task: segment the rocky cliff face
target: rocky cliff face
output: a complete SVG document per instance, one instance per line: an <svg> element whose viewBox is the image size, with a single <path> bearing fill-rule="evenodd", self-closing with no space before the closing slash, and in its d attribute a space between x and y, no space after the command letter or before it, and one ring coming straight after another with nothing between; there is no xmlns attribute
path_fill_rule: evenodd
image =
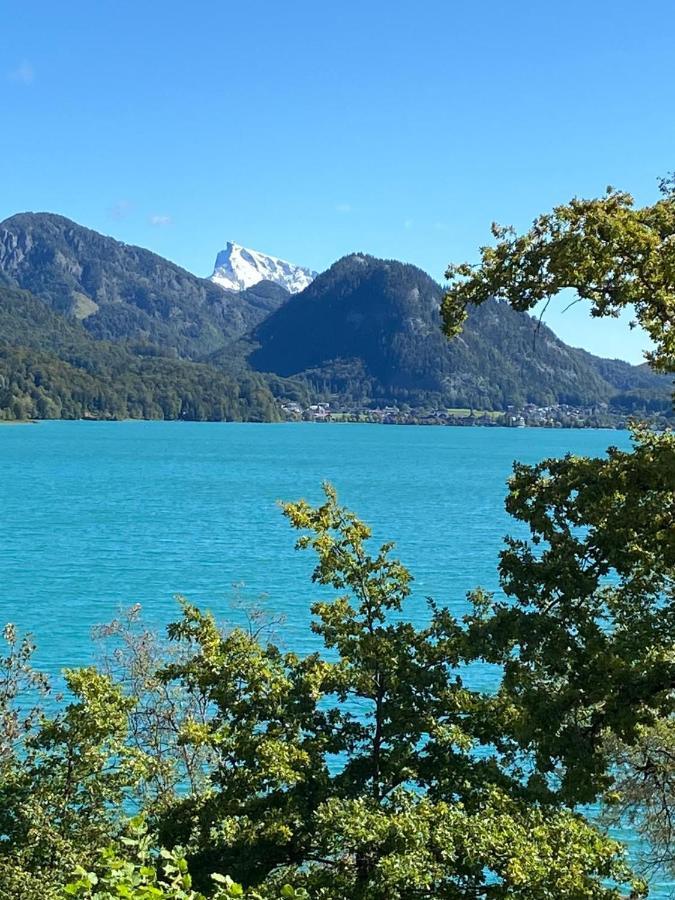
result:
<svg viewBox="0 0 675 900"><path fill-rule="evenodd" d="M279 285L292 294L302 291L313 281L317 273L309 269L254 250L247 249L234 242L228 242L224 250L220 251L217 256L211 280L223 288L230 290L239 291L252 287L262 281L270 281Z"/></svg>

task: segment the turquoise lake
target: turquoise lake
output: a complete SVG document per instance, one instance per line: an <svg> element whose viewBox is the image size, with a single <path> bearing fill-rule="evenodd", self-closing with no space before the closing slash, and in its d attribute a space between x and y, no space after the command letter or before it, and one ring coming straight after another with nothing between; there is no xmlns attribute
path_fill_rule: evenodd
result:
<svg viewBox="0 0 675 900"><path fill-rule="evenodd" d="M90 628L113 618L124 607L140 602L147 622L161 627L176 616L176 593L210 609L221 619L235 621L242 615L232 600L238 595L287 618L280 635L286 646L302 653L317 646L308 631L309 605L319 592L310 579L314 558L293 550L296 537L279 511L276 500L321 500L321 481L331 480L343 500L373 527L376 540L396 540L398 555L416 577L407 613L413 620L425 616L428 596L460 613L466 608L466 592L477 585L497 589L496 565L504 534L520 533L502 507L513 459L530 462L569 452L601 456L609 445L630 446L627 431L296 424L275 425L143 422L44 422L34 425L0 427L0 570L2 577L1 619L32 632L38 645L38 664L51 672L91 661ZM496 672L488 666L470 672L474 686L493 686ZM668 897L666 886L654 886L650 897Z"/></svg>

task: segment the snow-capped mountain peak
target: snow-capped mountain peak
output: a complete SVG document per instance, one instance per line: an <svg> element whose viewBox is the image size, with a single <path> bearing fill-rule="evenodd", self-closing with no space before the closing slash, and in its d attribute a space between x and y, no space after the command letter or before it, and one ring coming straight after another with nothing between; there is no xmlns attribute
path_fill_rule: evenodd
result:
<svg viewBox="0 0 675 900"><path fill-rule="evenodd" d="M225 249L218 253L211 280L225 289L238 291L247 289L263 280L271 281L280 285L291 293L296 293L305 289L318 274L314 271L257 251L245 248L234 242L227 242Z"/></svg>

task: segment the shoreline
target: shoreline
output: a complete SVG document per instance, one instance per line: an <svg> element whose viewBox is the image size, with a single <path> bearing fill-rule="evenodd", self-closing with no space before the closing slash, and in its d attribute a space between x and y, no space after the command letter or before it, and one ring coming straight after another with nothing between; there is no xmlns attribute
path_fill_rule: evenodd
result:
<svg viewBox="0 0 675 900"><path fill-rule="evenodd" d="M37 424L41 421L50 421L46 419L41 420L35 419L18 419L16 420L0 420L0 426L10 426L33 425ZM67 420L56 420L59 421L69 421Z"/></svg>
<svg viewBox="0 0 675 900"><path fill-rule="evenodd" d="M138 418L111 419L107 418L90 418L68 419L47 418L24 420L0 420L0 426L11 426L34 425L51 422L60 423L117 424L144 423L160 423L214 425L255 425L279 426L283 425L328 426L348 426L352 425L369 426L439 428L477 428L490 430L495 429L513 431L541 430L550 431L626 431L630 430L630 424L580 425L564 425L528 424L515 426L496 423L477 423L473 424L446 422L397 422L338 420L287 420L263 422L256 421ZM675 428L675 422L659 430L670 430ZM636 419L639 424L645 420Z"/></svg>

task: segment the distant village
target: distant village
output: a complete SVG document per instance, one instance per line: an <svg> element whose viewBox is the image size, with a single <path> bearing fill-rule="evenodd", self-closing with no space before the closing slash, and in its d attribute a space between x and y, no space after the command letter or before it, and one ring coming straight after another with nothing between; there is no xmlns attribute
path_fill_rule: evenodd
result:
<svg viewBox="0 0 675 900"><path fill-rule="evenodd" d="M521 407L509 406L506 411L488 411L464 409L427 409L393 406L335 406L328 402L315 403L305 407L295 401L282 402L281 409L284 417L287 421L359 423L473 427L512 427L516 428L537 427L560 428L627 428L634 418L647 419L653 427L669 428L673 425L672 417L661 414L643 414L629 415L612 409L604 402L589 408L577 407L565 404L540 407L533 404L527 404Z"/></svg>

